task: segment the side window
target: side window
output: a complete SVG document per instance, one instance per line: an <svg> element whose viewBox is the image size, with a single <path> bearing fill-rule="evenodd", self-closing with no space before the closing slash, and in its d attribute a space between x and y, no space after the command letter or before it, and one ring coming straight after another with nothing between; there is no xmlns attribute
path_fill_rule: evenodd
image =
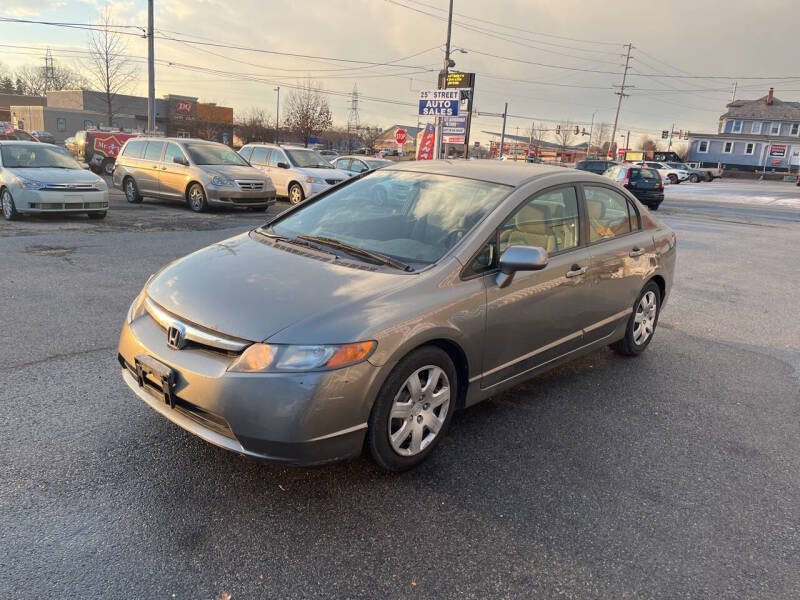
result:
<svg viewBox="0 0 800 600"><path fill-rule="evenodd" d="M156 141L149 141L147 145L146 149L144 153L144 159L151 161L160 161L161 156L164 146L164 142Z"/></svg>
<svg viewBox="0 0 800 600"><path fill-rule="evenodd" d="M181 149L177 144L171 142L167 144L167 145L164 157L164 163L173 163L173 158L178 157L185 160L186 157Z"/></svg>
<svg viewBox="0 0 800 600"><path fill-rule="evenodd" d="M342 158L335 161L335 164L336 168L344 170L349 170L350 166L351 159L346 158Z"/></svg>
<svg viewBox="0 0 800 600"><path fill-rule="evenodd" d="M510 246L521 245L542 247L550 254L576 247L579 243L579 217L577 195L574 187L570 186L542 193L527 202L500 227L498 250L500 255Z"/></svg>
<svg viewBox="0 0 800 600"><path fill-rule="evenodd" d="M269 163L268 163L270 167L277 167L279 162L288 163L285 156L284 156L283 152L277 150L273 150L270 154L269 159Z"/></svg>
<svg viewBox="0 0 800 600"><path fill-rule="evenodd" d="M368 166L362 161L353 159L352 164L351 170L357 173L361 173L368 170Z"/></svg>
<svg viewBox="0 0 800 600"><path fill-rule="evenodd" d="M138 140L130 140L125 147L123 155L127 158L141 158L143 153L146 142Z"/></svg>
<svg viewBox="0 0 800 600"><path fill-rule="evenodd" d="M464 277L468 277L490 271L497 268L497 249L496 238L491 238L478 253L468 267L463 272Z"/></svg>
<svg viewBox="0 0 800 600"><path fill-rule="evenodd" d="M621 194L607 188L591 186L584 186L584 192L589 223L590 237L590 243L628 233L631 231L628 202Z"/></svg>
<svg viewBox="0 0 800 600"><path fill-rule="evenodd" d="M252 152L252 154L249 162L253 164L260 165L266 165L269 154L269 148L259 147L255 147Z"/></svg>
<svg viewBox="0 0 800 600"><path fill-rule="evenodd" d="M238 152L243 159L250 161L250 156L253 150L253 147L248 146L244 146L246 147L241 148Z"/></svg>
<svg viewBox="0 0 800 600"><path fill-rule="evenodd" d="M627 202L628 206L628 210L631 228L634 231L641 229L641 223L638 211L632 203L628 200Z"/></svg>

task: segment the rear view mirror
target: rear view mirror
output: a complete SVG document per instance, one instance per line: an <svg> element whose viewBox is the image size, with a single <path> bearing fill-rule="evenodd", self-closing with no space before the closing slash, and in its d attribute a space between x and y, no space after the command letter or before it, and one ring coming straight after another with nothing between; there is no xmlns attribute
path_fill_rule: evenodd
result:
<svg viewBox="0 0 800 600"><path fill-rule="evenodd" d="M280 162L276 165L280 168L284 169L288 169L289 168L289 164L285 162Z"/></svg>
<svg viewBox="0 0 800 600"><path fill-rule="evenodd" d="M184 158L179 156L175 156L173 159L173 163L179 164L185 166L189 165L188 164L188 160Z"/></svg>
<svg viewBox="0 0 800 600"><path fill-rule="evenodd" d="M514 274L518 271L529 271L540 270L546 267L549 260L547 252L544 248L533 246L512 246L505 250L499 260L499 265L500 272L497 276L496 281L499 287L503 288L510 284L513 279Z"/></svg>

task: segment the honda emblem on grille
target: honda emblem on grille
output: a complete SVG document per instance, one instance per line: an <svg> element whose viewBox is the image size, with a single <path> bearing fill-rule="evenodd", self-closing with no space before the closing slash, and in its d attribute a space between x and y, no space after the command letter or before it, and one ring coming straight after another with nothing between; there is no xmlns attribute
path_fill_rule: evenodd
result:
<svg viewBox="0 0 800 600"><path fill-rule="evenodd" d="M170 325L167 331L167 344L171 349L179 350L186 346L185 333L185 328L179 324Z"/></svg>

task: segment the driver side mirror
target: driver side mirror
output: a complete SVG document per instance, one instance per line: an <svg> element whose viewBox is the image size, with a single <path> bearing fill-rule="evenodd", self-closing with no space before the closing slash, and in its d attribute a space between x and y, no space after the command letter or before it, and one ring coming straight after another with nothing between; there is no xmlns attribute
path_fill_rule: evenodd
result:
<svg viewBox="0 0 800 600"><path fill-rule="evenodd" d="M284 169L289 169L289 164L285 162L279 162L278 164L277 162L277 167Z"/></svg>
<svg viewBox="0 0 800 600"><path fill-rule="evenodd" d="M184 166L188 166L188 161L186 158L178 156L174 156L173 159L173 163L179 164Z"/></svg>
<svg viewBox="0 0 800 600"><path fill-rule="evenodd" d="M513 279L514 275L517 271L531 271L540 270L546 267L549 260L547 252L544 248L533 246L511 246L503 252L499 260L499 265L500 273L498 273L496 281L498 287L503 288L509 285Z"/></svg>

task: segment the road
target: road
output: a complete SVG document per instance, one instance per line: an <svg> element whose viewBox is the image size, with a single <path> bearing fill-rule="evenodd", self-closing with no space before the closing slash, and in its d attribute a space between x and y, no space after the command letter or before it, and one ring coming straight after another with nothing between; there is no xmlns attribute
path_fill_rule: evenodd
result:
<svg viewBox="0 0 800 600"><path fill-rule="evenodd" d="M211 446L173 426L134 397L122 382L116 360L116 339L128 305L151 273L170 260L261 223L264 214L219 212L197 216L178 206L150 202L132 207L115 195L107 220L47 218L0 224L0 324L4 342L0 347L3 457L0 466L0 588L5 598L56 598L254 598L795 598L800 597L800 426L800 312L797 301L799 219L795 208L753 200L724 181L671 187L660 215L678 232L678 277L650 349L638 359L622 359L608 350L596 352L455 415L451 430L430 460L409 474L384 474L365 459L314 469L300 469L246 459Z"/></svg>

